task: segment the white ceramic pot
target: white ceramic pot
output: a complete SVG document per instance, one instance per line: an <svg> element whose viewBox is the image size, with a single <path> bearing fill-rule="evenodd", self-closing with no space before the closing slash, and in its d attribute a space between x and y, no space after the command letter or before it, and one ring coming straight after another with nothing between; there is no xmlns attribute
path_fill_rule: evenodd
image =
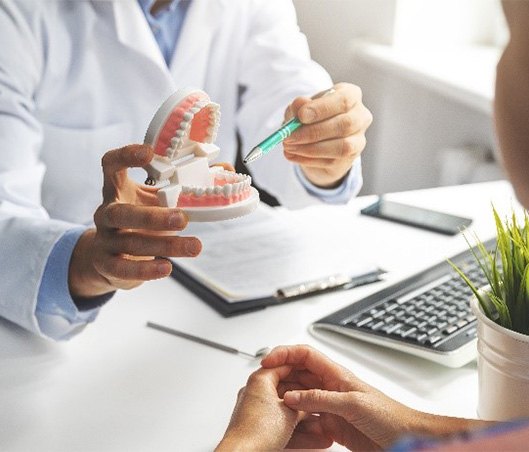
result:
<svg viewBox="0 0 529 452"><path fill-rule="evenodd" d="M509 330L495 323L487 317L482 310L477 299L473 297L471 301L471 307L478 320L477 326L478 332L478 376L479 384L478 415L481 419L502 421L520 417L529 417L529 336Z"/></svg>

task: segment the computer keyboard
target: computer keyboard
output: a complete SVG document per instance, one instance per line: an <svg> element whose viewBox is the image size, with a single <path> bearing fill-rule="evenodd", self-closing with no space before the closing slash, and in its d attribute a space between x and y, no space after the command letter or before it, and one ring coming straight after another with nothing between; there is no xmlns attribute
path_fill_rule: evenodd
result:
<svg viewBox="0 0 529 452"><path fill-rule="evenodd" d="M320 330L334 331L358 339L392 348L431 360L450 367L459 367L473 360L476 355L476 320L470 309L471 290L447 262L444 261L438 264L352 304L314 323L310 329L317 337ZM487 281L475 260L470 249L450 258L478 287L486 286ZM492 252L496 243L494 239L485 242L486 248Z"/></svg>

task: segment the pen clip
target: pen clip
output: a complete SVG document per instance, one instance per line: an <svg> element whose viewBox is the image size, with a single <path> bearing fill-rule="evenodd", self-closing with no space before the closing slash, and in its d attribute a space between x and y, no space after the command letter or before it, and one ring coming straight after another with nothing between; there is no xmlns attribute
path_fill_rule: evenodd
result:
<svg viewBox="0 0 529 452"><path fill-rule="evenodd" d="M279 298L289 298L301 296L313 293L337 288L343 286L351 281L350 277L341 274L337 274L322 278L282 288L277 290L276 295Z"/></svg>
<svg viewBox="0 0 529 452"><path fill-rule="evenodd" d="M336 88L332 87L318 93L311 97L312 100L315 100L325 96L328 95L332 94L336 92Z"/></svg>
<svg viewBox="0 0 529 452"><path fill-rule="evenodd" d="M378 268L377 270L356 276L352 277L341 274L337 274L307 282L293 285L278 289L276 292L276 298L282 300L300 297L311 294L340 289L349 289L363 285L379 281L380 276L386 272Z"/></svg>

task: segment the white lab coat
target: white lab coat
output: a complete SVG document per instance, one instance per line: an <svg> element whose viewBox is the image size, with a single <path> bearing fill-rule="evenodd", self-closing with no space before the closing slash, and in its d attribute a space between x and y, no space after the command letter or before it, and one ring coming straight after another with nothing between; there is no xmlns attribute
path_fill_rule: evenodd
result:
<svg viewBox="0 0 529 452"><path fill-rule="evenodd" d="M89 224L101 198L102 177L100 159L107 150L130 143L142 142L147 125L160 103L179 87L192 86L205 90L221 107L222 117L217 143L221 149L219 161L235 161L236 129L240 133L243 149L248 150L281 124L285 107L298 95L315 93L332 85L328 74L310 59L305 37L299 32L292 2L285 0L192 0L173 60L168 70L150 29L136 0L69 1L39 0L1 0L0 5L0 244L0 315L38 333L34 312L39 286L48 255L56 242L67 229L79 224ZM299 207L315 201L299 183L291 166L277 150L252 166L254 180L288 206ZM138 169L137 179L142 181L146 175Z"/></svg>

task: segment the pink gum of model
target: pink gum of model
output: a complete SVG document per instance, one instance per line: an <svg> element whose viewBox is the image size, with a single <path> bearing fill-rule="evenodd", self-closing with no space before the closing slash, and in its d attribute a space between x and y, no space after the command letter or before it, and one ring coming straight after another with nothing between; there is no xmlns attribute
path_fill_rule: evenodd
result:
<svg viewBox="0 0 529 452"><path fill-rule="evenodd" d="M219 154L219 148L212 143L216 138L220 117L219 106L211 102L207 94L199 90L185 89L176 92L161 106L150 124L145 141L153 145L155 154L152 162L145 167L149 176L146 183L162 186L157 193L161 204L170 207L194 207L225 206L243 201L251 195L251 178L246 175L229 172L217 167L209 168L209 162Z"/></svg>

